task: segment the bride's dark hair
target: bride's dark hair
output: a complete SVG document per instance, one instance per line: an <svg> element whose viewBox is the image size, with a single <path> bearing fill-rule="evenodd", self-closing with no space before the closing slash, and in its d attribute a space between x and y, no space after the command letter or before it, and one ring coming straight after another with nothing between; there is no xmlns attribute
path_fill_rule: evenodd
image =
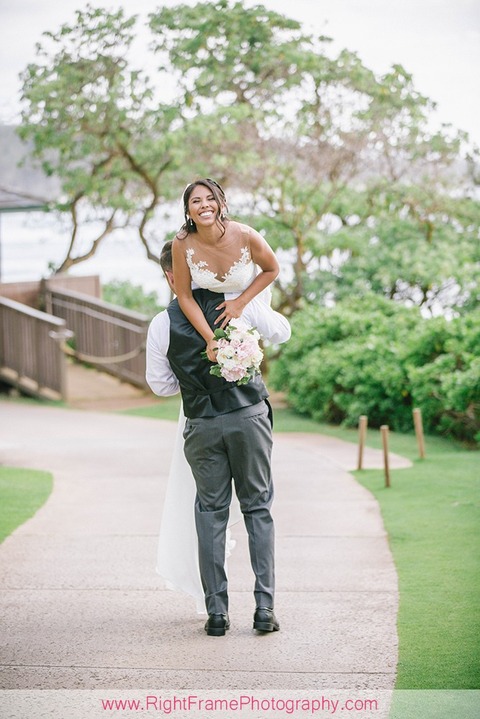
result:
<svg viewBox="0 0 480 719"><path fill-rule="evenodd" d="M228 211L225 193L222 187L215 181L209 178L203 178L190 183L185 189L183 195L183 205L185 221L177 234L178 239L185 239L190 234L196 232L197 228L195 222L189 217L188 210L188 205L190 197L195 187L201 185L207 188L214 197L215 201L218 205L218 209L216 217L216 224L222 231L222 236L225 232L226 228L224 221L228 219L225 213Z"/></svg>

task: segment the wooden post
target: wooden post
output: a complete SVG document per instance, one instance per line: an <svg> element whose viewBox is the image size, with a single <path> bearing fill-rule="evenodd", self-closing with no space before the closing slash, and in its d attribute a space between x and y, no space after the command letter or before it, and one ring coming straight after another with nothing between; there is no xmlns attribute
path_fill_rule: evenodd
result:
<svg viewBox="0 0 480 719"><path fill-rule="evenodd" d="M417 408L413 410L413 417L415 430L419 451L419 455L421 459L425 459L425 448L422 417L421 409Z"/></svg>
<svg viewBox="0 0 480 719"><path fill-rule="evenodd" d="M365 444L368 419L366 415L362 415L359 419L359 441L358 464L357 469L362 471L363 467L363 457Z"/></svg>
<svg viewBox="0 0 480 719"><path fill-rule="evenodd" d="M388 443L389 429L388 425L382 425L380 428L381 432L383 448L384 463L385 483L385 487L389 488L391 486L390 483L389 457L388 452Z"/></svg>

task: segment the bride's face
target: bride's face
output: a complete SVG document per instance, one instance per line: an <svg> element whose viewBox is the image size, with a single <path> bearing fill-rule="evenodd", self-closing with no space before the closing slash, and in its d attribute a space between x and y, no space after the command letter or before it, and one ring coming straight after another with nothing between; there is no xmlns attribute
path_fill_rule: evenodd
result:
<svg viewBox="0 0 480 719"><path fill-rule="evenodd" d="M216 219L220 214L221 209L215 199L214 195L208 187L202 185L198 185L193 188L188 201L188 211L191 218L198 227L209 227L215 224Z"/></svg>

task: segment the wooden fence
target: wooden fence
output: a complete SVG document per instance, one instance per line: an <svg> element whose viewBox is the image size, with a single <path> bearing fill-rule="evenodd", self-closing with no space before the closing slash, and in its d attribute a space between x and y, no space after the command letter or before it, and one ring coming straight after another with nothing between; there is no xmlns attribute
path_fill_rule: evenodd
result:
<svg viewBox="0 0 480 719"><path fill-rule="evenodd" d="M57 289L46 283L44 294L45 310L55 316L64 319L67 328L73 332L73 354L80 360L94 365L97 369L106 371L137 386L145 387L145 343L149 320L145 315L124 309L101 300L75 291Z"/></svg>
<svg viewBox="0 0 480 719"><path fill-rule="evenodd" d="M72 290L93 296L97 298L101 298L101 285L99 275L76 276L72 276L64 274L59 274L46 279L34 281L0 282L0 296L8 298L27 305L36 309L43 309L42 302L43 288L47 282L51 288L63 290Z"/></svg>
<svg viewBox="0 0 480 719"><path fill-rule="evenodd" d="M26 393L36 396L42 396L52 399L66 399L66 358L61 348L61 339L66 336L66 323L64 319L53 317L45 313L4 297L0 297L0 380L17 387Z"/></svg>

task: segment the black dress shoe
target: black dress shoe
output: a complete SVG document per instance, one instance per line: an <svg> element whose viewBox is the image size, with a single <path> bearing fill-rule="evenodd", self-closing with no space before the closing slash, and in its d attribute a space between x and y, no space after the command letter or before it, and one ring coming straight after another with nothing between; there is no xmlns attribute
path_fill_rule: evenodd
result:
<svg viewBox="0 0 480 719"><path fill-rule="evenodd" d="M263 607L259 607L255 610L253 628L258 631L267 632L279 631L280 627L279 623L275 616L273 609Z"/></svg>
<svg viewBox="0 0 480 719"><path fill-rule="evenodd" d="M230 623L229 619L228 614L209 614L208 619L206 623L204 628L208 635L213 636L221 636L225 635L225 631L230 628Z"/></svg>

